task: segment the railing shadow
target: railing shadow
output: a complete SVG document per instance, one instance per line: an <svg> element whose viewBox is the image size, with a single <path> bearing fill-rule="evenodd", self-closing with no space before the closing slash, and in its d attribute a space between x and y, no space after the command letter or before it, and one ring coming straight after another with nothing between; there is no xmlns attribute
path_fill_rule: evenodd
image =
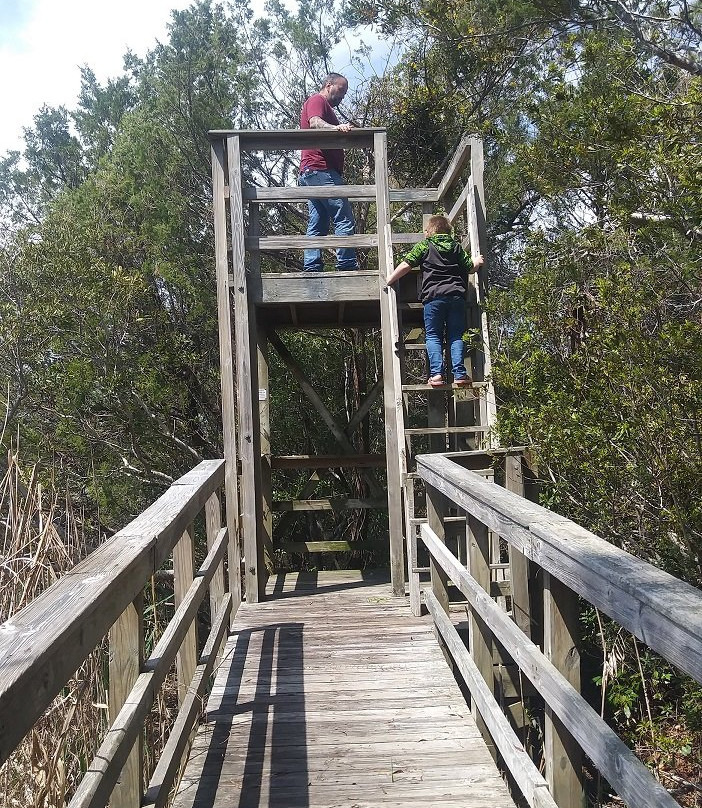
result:
<svg viewBox="0 0 702 808"><path fill-rule="evenodd" d="M241 808L309 808L307 744L307 731L305 718L303 625L299 623L282 623L239 632L227 674L225 689L218 707L208 712L208 718L214 725L193 804L198 806L213 805L218 792L220 803L224 794L232 794L226 803ZM242 694L251 689L252 670L256 671L252 698ZM248 741L245 748L239 742L248 730ZM260 652L255 663L259 640L260 634ZM241 773L233 778L232 771Z"/></svg>

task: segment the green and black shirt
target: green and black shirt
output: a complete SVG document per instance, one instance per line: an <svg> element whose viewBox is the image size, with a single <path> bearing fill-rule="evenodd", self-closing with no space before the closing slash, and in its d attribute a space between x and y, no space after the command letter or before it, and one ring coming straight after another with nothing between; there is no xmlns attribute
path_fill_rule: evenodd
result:
<svg viewBox="0 0 702 808"><path fill-rule="evenodd" d="M467 288L467 276L473 269L472 261L463 248L448 234L436 234L416 244L403 260L414 267L419 266L422 274L420 297L422 304L439 297L448 296L465 296Z"/></svg>

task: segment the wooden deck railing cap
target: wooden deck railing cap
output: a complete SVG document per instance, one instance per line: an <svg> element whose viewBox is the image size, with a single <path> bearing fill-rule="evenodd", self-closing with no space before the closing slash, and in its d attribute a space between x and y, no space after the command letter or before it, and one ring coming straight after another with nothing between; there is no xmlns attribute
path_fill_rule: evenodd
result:
<svg viewBox="0 0 702 808"><path fill-rule="evenodd" d="M210 140L215 141L233 137L238 138L240 149L244 151L261 150L297 150L303 148L373 148L375 134L385 132L385 128L356 128L346 132L331 130L308 129L244 130L211 130L208 134Z"/></svg>

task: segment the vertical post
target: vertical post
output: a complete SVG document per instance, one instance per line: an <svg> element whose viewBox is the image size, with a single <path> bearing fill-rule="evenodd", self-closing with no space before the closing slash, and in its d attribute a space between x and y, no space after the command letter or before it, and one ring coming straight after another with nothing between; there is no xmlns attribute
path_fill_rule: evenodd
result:
<svg viewBox="0 0 702 808"><path fill-rule="evenodd" d="M391 578L393 594L404 597L404 574L402 520L402 487L407 468L404 441L404 421L402 405L401 377L399 363L395 354L395 346L400 339L395 291L386 286L386 280L393 265L392 236L391 231L387 155L387 133L378 131L374 136L375 171L381 321L384 388L384 409L385 421Z"/></svg>
<svg viewBox="0 0 702 808"><path fill-rule="evenodd" d="M491 579L490 564L490 542L488 528L472 515L467 514L468 571L475 580L486 592L490 592ZM493 643L491 631L481 618L470 608L469 613L469 631L470 653L489 689L494 695L495 687L493 656ZM487 729L474 704L472 704L471 709L480 730L486 740L489 736ZM489 747L494 754L494 747L489 743Z"/></svg>
<svg viewBox="0 0 702 808"><path fill-rule="evenodd" d="M577 643L578 635L578 597L565 585L549 573L543 571L544 581L544 654L566 678L575 689L580 693L580 660ZM552 796L560 808L582 808L585 800L582 784L582 750L546 703L544 742L546 777Z"/></svg>
<svg viewBox="0 0 702 808"><path fill-rule="evenodd" d="M471 141L471 180L474 192L468 195L468 212L471 254L474 258L478 253L487 254L487 241L484 185L483 181L484 167L483 144L481 138L473 137ZM491 377L492 372L487 315L482 307L487 289L487 266L485 263L477 274L476 292L478 297L477 303L481 306L480 319L483 359L483 379L489 383L485 391L484 408L485 421L481 419L481 424L492 429L496 421L496 399ZM487 444L492 445L494 441L493 435L488 435Z"/></svg>
<svg viewBox="0 0 702 808"><path fill-rule="evenodd" d="M260 503L261 510L259 530L261 539L259 550L259 567L267 572L273 568L273 558L272 537L273 531L272 508L272 481L270 431L270 407L268 339L266 331L259 326L257 332L258 399L259 409L260 463L259 467Z"/></svg>
<svg viewBox="0 0 702 808"><path fill-rule="evenodd" d="M258 559L256 491L256 433L253 406L253 391L257 367L252 365L251 322L246 273L240 141L238 136L228 136L227 141L227 159L229 175L234 311L236 362L236 383L239 424L239 455L241 462L241 523L245 564L245 590L247 602L256 603L261 599L265 585L265 577L259 568Z"/></svg>
<svg viewBox="0 0 702 808"><path fill-rule="evenodd" d="M108 710L110 723L113 723L126 700L139 675L143 659L143 618L142 599L140 595L122 614L109 630L109 679ZM143 747L140 735L130 753L110 798L111 808L140 808L142 795L142 777Z"/></svg>
<svg viewBox="0 0 702 808"><path fill-rule="evenodd" d="M509 549L509 555L511 590L512 609L513 619L526 636L531 638L531 612L528 579L529 563L527 558L510 544ZM524 483L522 471L522 455L507 454L505 458L505 489L524 497Z"/></svg>
<svg viewBox="0 0 702 808"><path fill-rule="evenodd" d="M447 511L446 498L438 490L426 484L427 504L427 518L428 526L434 531L441 541L445 543L445 532L444 517ZM444 570L438 565L430 554L430 570L432 589L434 596L447 614L449 613L448 577Z"/></svg>
<svg viewBox="0 0 702 808"><path fill-rule="evenodd" d="M212 547L222 526L221 513L221 505L217 492L214 492L207 500L205 504L205 515L207 544L208 552ZM211 622L213 622L221 605L222 599L225 593L223 566L219 565L213 576L209 589Z"/></svg>
<svg viewBox="0 0 702 808"><path fill-rule="evenodd" d="M229 535L228 548L228 566L229 588L232 595L232 610L230 618L232 622L241 602L241 565L237 455L236 413L235 406L232 346L231 307L228 273L226 214L225 195L225 162L223 142L217 139L211 146L212 168L214 227L216 265L217 295L222 405L223 438L225 462L225 481L226 521Z"/></svg>
<svg viewBox="0 0 702 808"><path fill-rule="evenodd" d="M182 602L194 579L194 560L193 529L190 525L175 546L173 552L174 580L174 595L176 610ZM192 681L197 663L197 651L196 618L189 628L177 654L178 694L179 704L182 705Z"/></svg>
<svg viewBox="0 0 702 808"><path fill-rule="evenodd" d="M415 501L415 478L408 477L405 484L405 519L407 538L407 558L410 610L413 616L421 616L421 594L419 573L415 571L418 565L418 551L417 526L414 521L415 515L414 505Z"/></svg>

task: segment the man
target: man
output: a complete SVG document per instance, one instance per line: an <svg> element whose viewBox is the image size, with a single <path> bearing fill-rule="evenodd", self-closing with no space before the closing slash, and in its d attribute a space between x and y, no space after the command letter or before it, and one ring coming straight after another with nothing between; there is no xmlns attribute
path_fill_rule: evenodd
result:
<svg viewBox="0 0 702 808"><path fill-rule="evenodd" d="M348 91L348 80L338 73L330 73L325 79L319 92L309 97L303 105L300 118L300 128L305 129L325 129L347 132L353 128L350 124L340 123L334 111ZM354 235L355 223L349 200L342 198L308 199L308 217L307 236L324 236L329 234L330 223L333 222L335 236ZM344 153L342 149L310 149L302 151L299 181L300 186L343 185ZM336 251L336 270L356 270L358 266L355 248L341 248ZM303 271L318 272L323 270L322 251L318 249L309 249L304 252Z"/></svg>

